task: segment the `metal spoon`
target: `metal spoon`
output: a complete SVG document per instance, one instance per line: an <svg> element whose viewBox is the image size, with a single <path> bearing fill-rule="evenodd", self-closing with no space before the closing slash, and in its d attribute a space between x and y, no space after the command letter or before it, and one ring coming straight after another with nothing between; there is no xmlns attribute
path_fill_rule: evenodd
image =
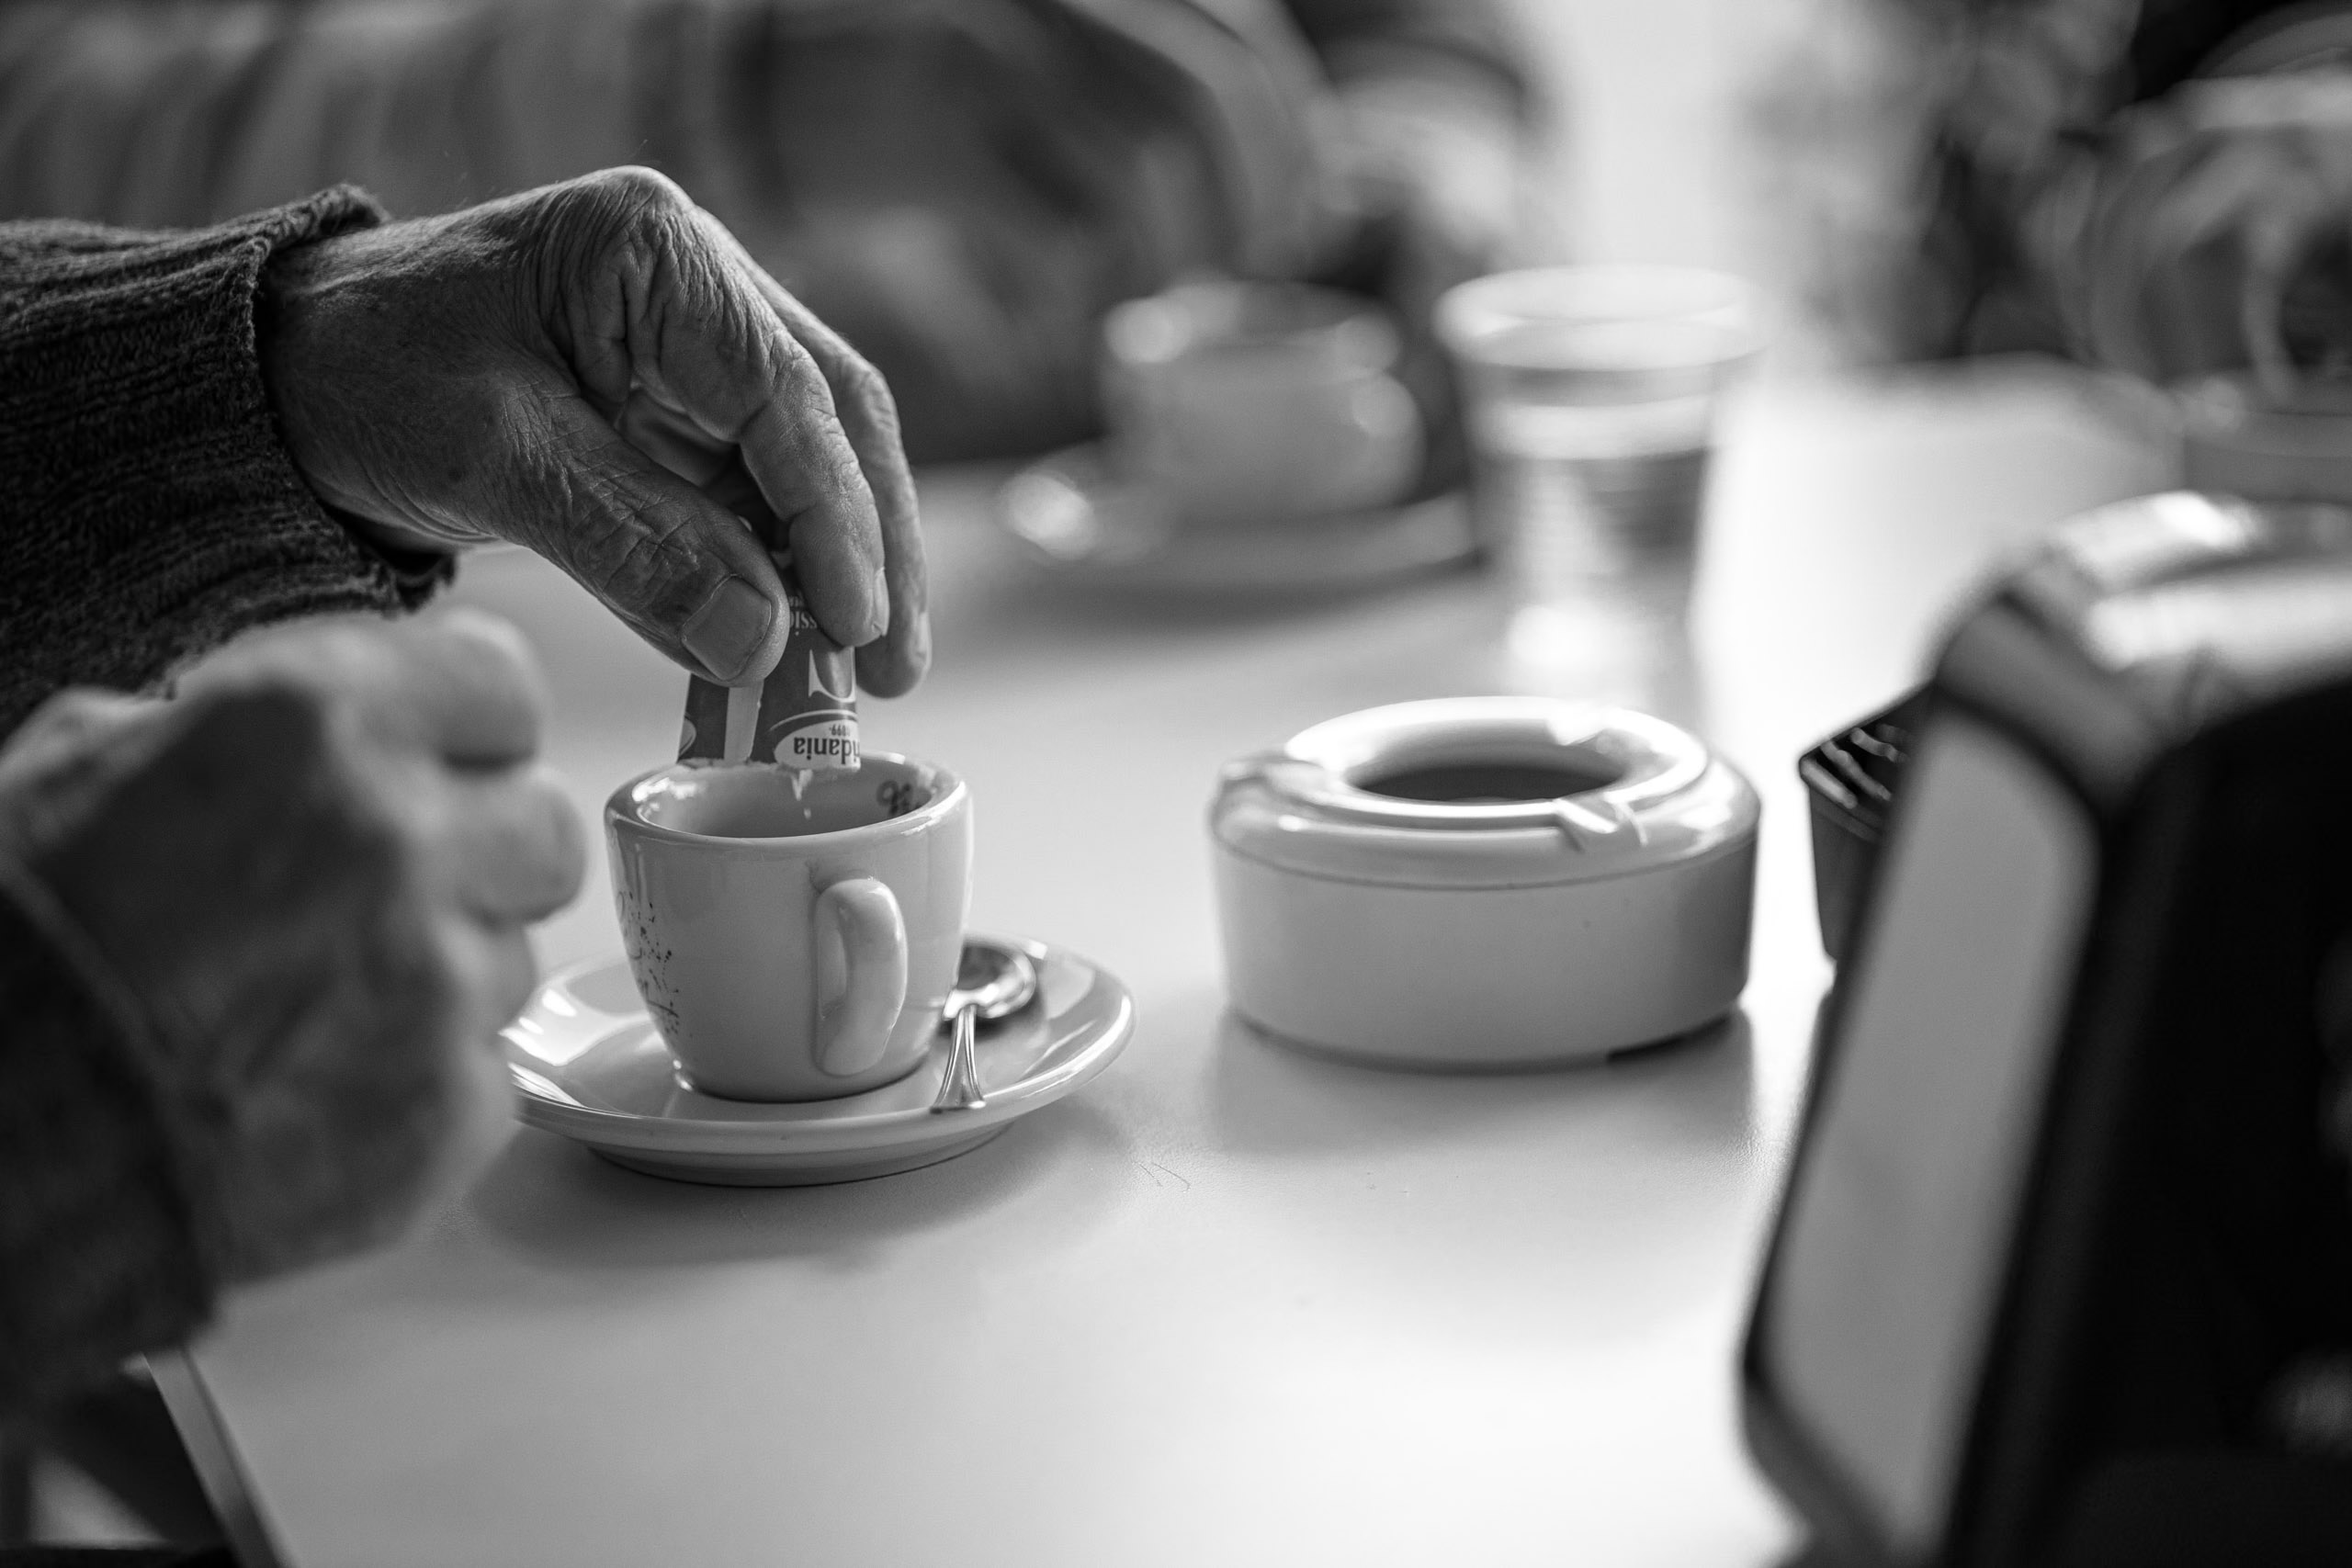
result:
<svg viewBox="0 0 2352 1568"><path fill-rule="evenodd" d="M949 994L945 1010L955 1028L950 1056L939 1092L930 1109L933 1112L979 1109L987 1103L977 1078L976 1049L977 1023L999 1020L1024 1009L1035 996L1039 983L1035 965L1026 953L1003 942L983 938L968 938L962 948L956 987Z"/></svg>

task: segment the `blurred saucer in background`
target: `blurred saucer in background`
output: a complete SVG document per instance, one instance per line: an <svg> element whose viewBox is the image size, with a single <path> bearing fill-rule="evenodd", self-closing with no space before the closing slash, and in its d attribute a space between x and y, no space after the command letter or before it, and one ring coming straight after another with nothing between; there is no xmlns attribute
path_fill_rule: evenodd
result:
<svg viewBox="0 0 2352 1568"><path fill-rule="evenodd" d="M1464 501L1453 493L1417 503L1304 516L1204 520L1186 515L1164 491L1109 472L1098 446L1087 445L1065 450L1021 468L998 491L992 516L1034 564L1057 579L1118 591L1230 596L1340 592L1378 586L1464 564L1477 549Z"/></svg>
<svg viewBox="0 0 2352 1568"><path fill-rule="evenodd" d="M2300 383L2290 400L2275 400L2247 373L2230 373L2198 378L2172 388L2180 433L2184 479L2189 489L2260 500L2352 502L2352 381L2312 378Z"/></svg>
<svg viewBox="0 0 2352 1568"><path fill-rule="evenodd" d="M1385 307L1369 298L1310 285L1223 278L1194 281L1116 305L1103 319L1099 371L1109 435L1101 451L1113 472L1152 485L1194 518L1315 516L1398 504L1414 488L1425 453L1423 421L1411 395L1393 373L1402 344L1397 325Z"/></svg>

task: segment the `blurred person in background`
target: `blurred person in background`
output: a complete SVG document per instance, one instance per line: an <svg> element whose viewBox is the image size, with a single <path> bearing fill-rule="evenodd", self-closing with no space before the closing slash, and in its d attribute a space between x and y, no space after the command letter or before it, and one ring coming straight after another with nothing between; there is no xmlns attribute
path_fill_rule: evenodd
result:
<svg viewBox="0 0 2352 1568"><path fill-rule="evenodd" d="M1763 96L1774 203L1797 224L1813 301L1849 346L1866 357L1927 358L2024 350L2061 353L2159 382L2249 367L2277 393L2305 374L2352 370L2352 5L2333 0L1823 0L1798 51Z"/></svg>
<svg viewBox="0 0 2352 1568"><path fill-rule="evenodd" d="M625 162L663 170L739 236L757 261L879 367L896 393L916 460L1035 452L1095 432L1097 326L1107 307L1204 272L1325 281L1387 299L1406 321L1408 383L1442 429L1451 394L1427 318L1437 292L1496 265L1515 220L1515 170L1532 102L1521 51L1495 0L0 0L0 215L63 215L131 225L206 223L344 180L363 185L398 213L429 213Z"/></svg>

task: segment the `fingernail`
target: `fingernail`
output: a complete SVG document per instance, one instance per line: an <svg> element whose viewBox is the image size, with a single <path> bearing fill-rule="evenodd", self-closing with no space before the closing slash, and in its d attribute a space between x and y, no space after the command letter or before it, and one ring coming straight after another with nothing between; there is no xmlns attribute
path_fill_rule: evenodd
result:
<svg viewBox="0 0 2352 1568"><path fill-rule="evenodd" d="M910 655L912 662L919 671L927 669L932 658L932 635L927 612L919 612L916 616L913 634L910 639Z"/></svg>
<svg viewBox="0 0 2352 1568"><path fill-rule="evenodd" d="M890 609L886 575L882 569L877 568L874 573L871 602L865 640L871 640L882 636L888 631L890 618Z"/></svg>
<svg viewBox="0 0 2352 1568"><path fill-rule="evenodd" d="M744 579L730 576L718 585L685 626L681 637L685 647L720 682L730 682L745 674L767 639L775 621L775 606Z"/></svg>

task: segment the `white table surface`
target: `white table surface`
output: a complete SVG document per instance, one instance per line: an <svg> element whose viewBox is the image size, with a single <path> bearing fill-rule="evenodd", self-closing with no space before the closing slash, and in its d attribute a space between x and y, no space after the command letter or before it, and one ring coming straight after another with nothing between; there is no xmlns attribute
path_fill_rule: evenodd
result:
<svg viewBox="0 0 2352 1568"><path fill-rule="evenodd" d="M910 1174L839 1187L762 1191L679 1185L616 1170L551 1134L521 1131L484 1180L397 1252L241 1294L196 1357L285 1553L302 1567L457 1564L1170 1565L1481 1563L1767 1565L1788 1550L1793 1527L1740 1449L1731 1362L1828 970L1816 944L1798 751L1913 680L1959 594L1996 557L2075 509L2168 483L2169 461L2061 378L2011 368L1888 383L1759 389L1729 418L1697 601L1698 728L1753 777L1767 800L1753 976L1740 1017L1716 1037L1607 1067L1487 1078L1399 1075L1308 1059L1263 1043L1223 1011L1202 816L1216 764L1330 715L1386 701L1496 689L1498 614L1488 584L1465 575L1288 615L1096 604L1032 576L986 525L975 475L928 485L938 668L919 694L865 708L868 742L938 757L966 773L979 804L975 925L1070 944L1124 976L1140 1003L1136 1041L1104 1077L966 1157ZM592 821L611 786L673 749L683 678L535 558L512 553L470 563L459 595L515 618L546 659L555 697L552 757ZM586 893L540 939L549 966L619 950L600 852Z"/></svg>

